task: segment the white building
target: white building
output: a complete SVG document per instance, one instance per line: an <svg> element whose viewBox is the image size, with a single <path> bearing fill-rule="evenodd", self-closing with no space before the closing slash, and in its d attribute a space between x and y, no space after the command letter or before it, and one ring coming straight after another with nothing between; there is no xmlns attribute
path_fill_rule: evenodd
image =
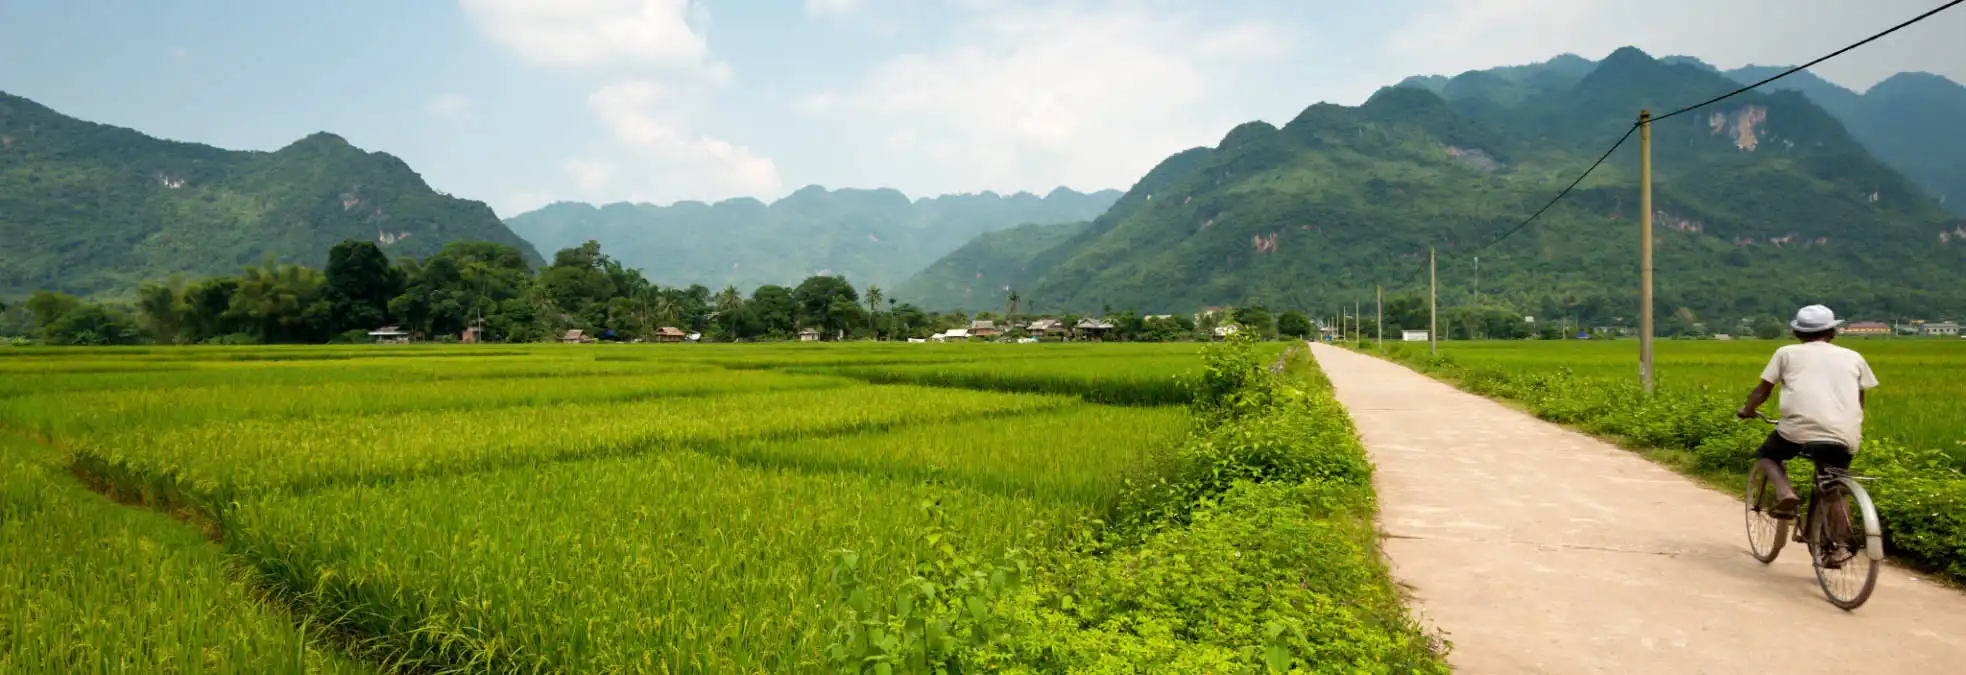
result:
<svg viewBox="0 0 1966 675"><path fill-rule="evenodd" d="M1429 340L1429 332L1425 330L1402 330L1402 340L1408 342L1425 342Z"/></svg>

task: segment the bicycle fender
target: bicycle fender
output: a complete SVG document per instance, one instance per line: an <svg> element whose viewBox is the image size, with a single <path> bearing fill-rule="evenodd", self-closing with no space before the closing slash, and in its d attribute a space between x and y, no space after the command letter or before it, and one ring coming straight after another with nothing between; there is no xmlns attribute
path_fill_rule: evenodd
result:
<svg viewBox="0 0 1966 675"><path fill-rule="evenodd" d="M1847 478L1840 478L1836 481L1841 483L1856 500L1866 528L1866 539L1865 552L1867 557L1874 561L1882 561L1884 557L1884 548L1881 525L1872 501L1867 492L1858 481Z"/></svg>

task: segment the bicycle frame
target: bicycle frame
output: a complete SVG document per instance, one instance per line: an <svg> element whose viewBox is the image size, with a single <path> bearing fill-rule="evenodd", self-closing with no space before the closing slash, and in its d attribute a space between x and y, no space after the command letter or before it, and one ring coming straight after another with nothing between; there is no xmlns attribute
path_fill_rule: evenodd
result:
<svg viewBox="0 0 1966 675"><path fill-rule="evenodd" d="M1816 519L1816 509L1820 502L1819 496L1829 485L1841 485L1858 504L1846 504L1846 508L1856 509L1863 517L1866 535L1865 556L1874 561L1882 561L1884 557L1881 526L1868 493L1859 481L1876 479L1850 473L1848 470L1821 466L1806 445L1799 457L1809 459L1815 470L1812 479L1812 491L1806 503L1797 531L1799 541L1820 540L1822 524ZM1779 422L1757 411L1754 417L1774 426Z"/></svg>

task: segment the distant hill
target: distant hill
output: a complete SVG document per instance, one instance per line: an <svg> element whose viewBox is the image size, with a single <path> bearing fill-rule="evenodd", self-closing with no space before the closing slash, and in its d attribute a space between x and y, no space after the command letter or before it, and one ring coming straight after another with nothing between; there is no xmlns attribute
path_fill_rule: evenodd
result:
<svg viewBox="0 0 1966 675"><path fill-rule="evenodd" d="M669 206L623 203L602 206L565 202L507 219L512 229L544 250L555 250L595 239L616 259L643 270L648 279L666 285L701 284L715 289L730 285L746 290L765 284L793 284L818 273L844 276L857 286L894 284L979 235L1024 224L1052 224L1087 220L1105 211L1120 195L1115 189L1086 194L1059 187L1043 197L1027 193L1004 195L988 192L911 200L893 189L827 189L811 185L768 205L749 197L716 203L682 202Z"/></svg>
<svg viewBox="0 0 1966 675"><path fill-rule="evenodd" d="M1966 132L1959 127L1966 122L1966 87L1942 76L1926 73L1898 73L1860 94L1803 71L1769 84L1771 88L1796 90L1837 117L1877 157L1906 175L1936 197L1952 212L1966 217ZM1729 77L1744 83L1757 81L1788 68L1753 66L1726 72Z"/></svg>
<svg viewBox="0 0 1966 675"><path fill-rule="evenodd" d="M970 311L994 310L1005 305L1010 285L1019 283L1033 273L1032 266L1038 255L1068 241L1087 227L1087 222L1049 225L1024 225L982 235L929 266L892 290L893 296L921 306ZM1030 311L1042 311L1042 307L1023 304Z"/></svg>
<svg viewBox="0 0 1966 675"><path fill-rule="evenodd" d="M140 281L180 273L196 276L228 274L268 257L321 267L332 244L349 239L377 241L391 255L424 257L455 240L489 241L519 246L534 263L541 260L529 245L504 226L487 205L435 192L402 160L386 154L364 152L331 133L315 133L275 152L231 151L200 144L161 140L132 130L74 119L22 97L0 93L0 298L45 289L82 294L131 295Z"/></svg>
<svg viewBox="0 0 1966 675"><path fill-rule="evenodd" d="M1015 287L1024 301L1064 312L1111 308L1170 313L1245 302L1318 312L1370 298L1381 283L1389 295L1424 292L1427 247L1439 247L1442 303L1537 316L1582 316L1586 321L1631 322L1636 302L1636 143L1629 144L1537 224L1479 253L1479 296L1471 248L1494 242L1554 195L1626 129L1642 106L1659 112L1721 94L1739 85L1702 64L1661 61L1627 47L1596 63L1566 56L1536 67L1438 80L1423 77L1379 92L1360 107L1314 104L1281 128L1255 121L1230 130L1217 146L1176 153L1141 179L1106 213L1043 251L1000 251L937 262L902 288L946 289L966 278ZM1874 157L1834 116L1795 91L1752 92L1655 126L1658 310L1664 319L1732 325L1739 317L1786 313L1809 301L1861 316L1966 314L1966 292L1953 279L1966 257L1966 221L1955 220L1913 182ZM972 261L999 264L1007 270L974 270ZM956 304L944 293L935 308Z"/></svg>

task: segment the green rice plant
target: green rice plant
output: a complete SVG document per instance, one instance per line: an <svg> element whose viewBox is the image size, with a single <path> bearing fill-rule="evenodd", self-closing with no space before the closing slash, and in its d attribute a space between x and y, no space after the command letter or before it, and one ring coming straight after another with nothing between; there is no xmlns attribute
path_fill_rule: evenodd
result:
<svg viewBox="0 0 1966 675"><path fill-rule="evenodd" d="M764 438L793 438L849 433L971 417L1018 414L1077 404L1076 399L955 391L928 388L859 386L841 389L751 393L609 404L571 403L496 410L434 411L312 420L223 420L187 427L135 428L66 441L78 467L117 494L166 507L191 506L212 515L242 495L268 490L308 490L344 482L385 482L420 476Z"/></svg>
<svg viewBox="0 0 1966 675"><path fill-rule="evenodd" d="M63 675L94 673L374 673L375 669L313 645L287 617L261 603L236 577L223 551L196 531L165 516L111 503L47 466L53 454L17 437L0 435L0 566L0 673Z"/></svg>
<svg viewBox="0 0 1966 675"><path fill-rule="evenodd" d="M1181 378L1197 363L1193 353L1183 355L1120 356L1068 359L1007 359L960 363L893 365L864 365L803 369L799 372L831 373L878 383L901 383L931 386L1018 392L1077 395L1090 402L1123 405L1167 405L1187 403L1191 397Z"/></svg>
<svg viewBox="0 0 1966 675"><path fill-rule="evenodd" d="M805 439L756 440L705 450L752 465L810 470L850 470L903 480L931 482L1023 498L1076 501L1088 505L1093 512L1104 513L1116 499L1123 478L1147 456L1179 443L1190 427L1186 413L1178 408L1129 408L1080 404L1007 419L995 418L903 427L882 433Z"/></svg>
<svg viewBox="0 0 1966 675"><path fill-rule="evenodd" d="M839 613L829 572L831 551L846 546L858 554L858 574L876 588L891 588L931 554L917 538L929 525L917 504L939 498L950 528L979 551L1043 544L1050 530L1032 524L1068 521L1086 513L1080 504L930 486L854 472L752 467L687 451L638 457L550 464L373 487L344 487L302 496L269 496L244 504L227 528L227 542L272 587L339 629L368 637L375 657L431 669L466 668L473 672L812 672L818 670Z"/></svg>
<svg viewBox="0 0 1966 675"><path fill-rule="evenodd" d="M664 372L595 375L586 377L494 377L471 380L363 381L342 380L310 384L241 384L236 386L85 390L0 399L0 422L46 437L73 437L137 427L154 430L203 422L261 419L292 420L440 410L482 410L579 402L605 402L746 392L834 388L858 383L850 379L768 372L729 372L711 368Z"/></svg>
<svg viewBox="0 0 1966 675"><path fill-rule="evenodd" d="M123 371L85 370L78 372L27 372L0 376L0 399L60 392L231 387L243 384L296 386L334 382L449 382L522 377L574 377L663 373L715 370L714 366L696 363L630 363L536 359L504 359L476 362L460 359L354 359L334 361L287 361L265 362L235 361L198 363L183 367Z"/></svg>

